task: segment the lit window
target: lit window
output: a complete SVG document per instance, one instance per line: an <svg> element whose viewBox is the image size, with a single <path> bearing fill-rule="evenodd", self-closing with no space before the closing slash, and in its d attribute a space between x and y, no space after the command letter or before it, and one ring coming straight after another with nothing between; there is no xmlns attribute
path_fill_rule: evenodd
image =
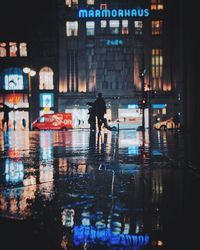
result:
<svg viewBox="0 0 200 250"><path fill-rule="evenodd" d="M25 43L20 43L19 47L20 49L20 56L21 56L24 57L22 56L26 57L27 55L27 44Z"/></svg>
<svg viewBox="0 0 200 250"><path fill-rule="evenodd" d="M67 6L70 7L77 7L78 5L78 0L65 0Z"/></svg>
<svg viewBox="0 0 200 250"><path fill-rule="evenodd" d="M128 28L128 20L122 20L122 34L128 34L129 33Z"/></svg>
<svg viewBox="0 0 200 250"><path fill-rule="evenodd" d="M93 21L87 21L86 24L86 35L89 36L93 36L95 33L95 22Z"/></svg>
<svg viewBox="0 0 200 250"><path fill-rule="evenodd" d="M2 42L0 42L0 57L6 57L7 56L6 47L6 43Z"/></svg>
<svg viewBox="0 0 200 250"><path fill-rule="evenodd" d="M151 10L156 10L157 9L156 6L157 8L156 4L156 0L152 0L151 3Z"/></svg>
<svg viewBox="0 0 200 250"><path fill-rule="evenodd" d="M111 34L119 34L119 20L110 20L109 23Z"/></svg>
<svg viewBox="0 0 200 250"><path fill-rule="evenodd" d="M151 0L151 10L163 10L164 8L163 0Z"/></svg>
<svg viewBox="0 0 200 250"><path fill-rule="evenodd" d="M53 83L53 72L51 68L47 67L44 67L40 70L39 75L39 89L42 90L49 90L54 88Z"/></svg>
<svg viewBox="0 0 200 250"><path fill-rule="evenodd" d="M106 9L107 9L107 4L100 4L100 8L101 10Z"/></svg>
<svg viewBox="0 0 200 250"><path fill-rule="evenodd" d="M157 1L161 3L158 3L157 8L159 10L163 10L164 9L164 5L163 5L162 1Z"/></svg>
<svg viewBox="0 0 200 250"><path fill-rule="evenodd" d="M17 43L15 42L10 42L9 45L9 51L10 57L16 57L17 55Z"/></svg>
<svg viewBox="0 0 200 250"><path fill-rule="evenodd" d="M94 0L87 0L87 5L94 5Z"/></svg>
<svg viewBox="0 0 200 250"><path fill-rule="evenodd" d="M141 21L134 21L134 27L135 35L142 35L143 33L143 22Z"/></svg>
<svg viewBox="0 0 200 250"><path fill-rule="evenodd" d="M162 86L163 72L163 59L162 50L160 49L152 49L152 78L153 86L154 90L162 90Z"/></svg>
<svg viewBox="0 0 200 250"><path fill-rule="evenodd" d="M100 22L101 32L104 33L106 32L107 25L107 21L105 20L101 20Z"/></svg>
<svg viewBox="0 0 200 250"><path fill-rule="evenodd" d="M67 21L66 24L66 35L69 36L77 36L78 34L78 22L76 21Z"/></svg>
<svg viewBox="0 0 200 250"><path fill-rule="evenodd" d="M152 35L161 35L163 30L163 22L160 20L155 20L153 21L152 22Z"/></svg>
<svg viewBox="0 0 200 250"><path fill-rule="evenodd" d="M107 21L105 20L101 20L101 28L106 28L107 26Z"/></svg>

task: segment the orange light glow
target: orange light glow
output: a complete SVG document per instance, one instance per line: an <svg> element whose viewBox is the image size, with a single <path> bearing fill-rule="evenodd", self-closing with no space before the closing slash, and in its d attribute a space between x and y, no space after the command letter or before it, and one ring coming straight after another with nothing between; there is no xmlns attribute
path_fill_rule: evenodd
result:
<svg viewBox="0 0 200 250"><path fill-rule="evenodd" d="M157 245L160 246L158 247L163 246L163 242L159 240L158 239Z"/></svg>

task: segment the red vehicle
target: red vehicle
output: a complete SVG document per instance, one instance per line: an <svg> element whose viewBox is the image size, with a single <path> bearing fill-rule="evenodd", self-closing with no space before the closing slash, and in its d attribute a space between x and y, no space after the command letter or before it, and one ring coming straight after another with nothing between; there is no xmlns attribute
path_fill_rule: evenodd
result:
<svg viewBox="0 0 200 250"><path fill-rule="evenodd" d="M45 114L40 117L32 123L32 129L35 130L67 130L72 128L72 114L70 113L56 113L52 114Z"/></svg>

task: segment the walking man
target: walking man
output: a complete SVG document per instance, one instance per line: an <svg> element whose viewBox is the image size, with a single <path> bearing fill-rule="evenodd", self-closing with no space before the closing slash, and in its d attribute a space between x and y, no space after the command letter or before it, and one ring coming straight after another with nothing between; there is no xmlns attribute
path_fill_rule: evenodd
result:
<svg viewBox="0 0 200 250"><path fill-rule="evenodd" d="M9 113L12 109L13 111L13 108L11 108L5 104L4 103L0 103L1 106L2 104L3 108L2 108L4 112L4 116L2 122L2 127L4 131L4 127L6 123L6 129L8 132L9 126Z"/></svg>
<svg viewBox="0 0 200 250"><path fill-rule="evenodd" d="M106 113L106 105L104 100L102 96L102 93L98 93L98 96L94 103L95 107L95 111L97 119L98 127L100 133L102 125L104 122L104 116Z"/></svg>

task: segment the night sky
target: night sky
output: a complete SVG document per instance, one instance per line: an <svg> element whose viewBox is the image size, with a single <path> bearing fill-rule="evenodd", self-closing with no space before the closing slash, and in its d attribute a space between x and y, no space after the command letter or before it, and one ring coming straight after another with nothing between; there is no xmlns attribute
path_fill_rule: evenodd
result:
<svg viewBox="0 0 200 250"><path fill-rule="evenodd" d="M6 36L15 37L26 36L35 32L39 30L42 32L51 32L52 28L52 24L53 24L56 17L55 13L52 12L55 10L54 4L55 0L38 0L30 1L20 0L18 1L6 1L2 3L1 2L0 17L1 26L0 31L0 36L2 37Z"/></svg>

